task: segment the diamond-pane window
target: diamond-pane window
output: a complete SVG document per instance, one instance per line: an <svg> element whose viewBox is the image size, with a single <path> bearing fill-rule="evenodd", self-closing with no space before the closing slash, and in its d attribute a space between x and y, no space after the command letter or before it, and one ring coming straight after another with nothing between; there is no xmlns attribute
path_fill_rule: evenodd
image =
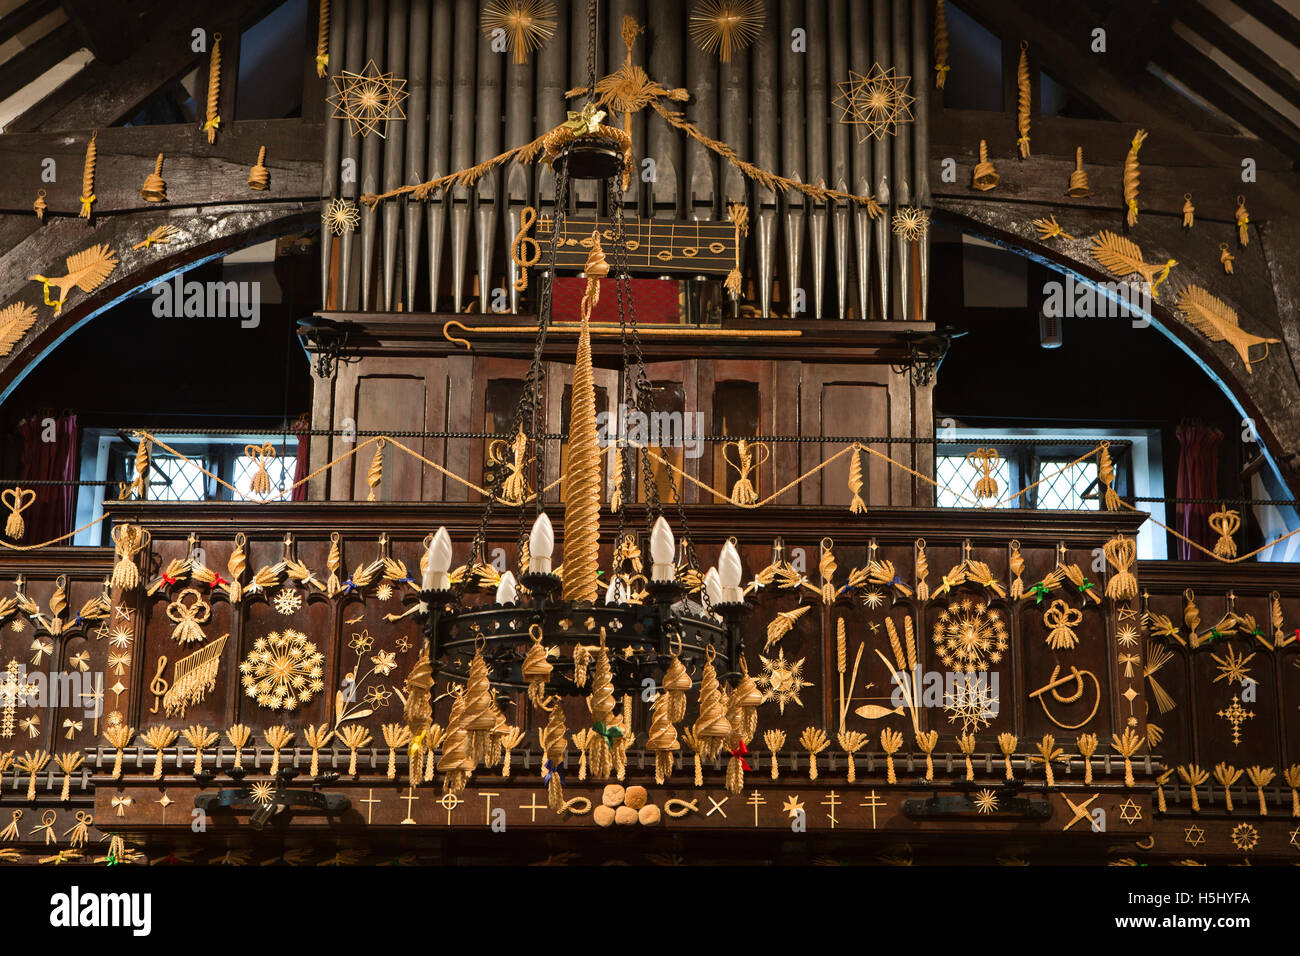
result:
<svg viewBox="0 0 1300 956"><path fill-rule="evenodd" d="M271 490L269 494L264 496L255 496L251 488L252 479L257 470L255 461L252 457L240 455L234 459L234 478L233 483L240 493L251 497L280 498L282 491L286 491L295 480L296 456L286 456L263 459L270 482Z"/></svg>
<svg viewBox="0 0 1300 956"><path fill-rule="evenodd" d="M975 497L974 486L982 475L981 469L973 462L968 462L964 456L939 456L936 461L936 481L940 486L936 491L936 506L941 507L971 507L992 505L993 499L980 501ZM1000 497L1015 489L1011 487L1012 463L1001 459L991 473L998 484ZM998 506L1007 508L1016 507L1016 501L1005 501Z"/></svg>
<svg viewBox="0 0 1300 956"><path fill-rule="evenodd" d="M1037 507L1041 509L1074 510L1099 510L1099 501L1096 496L1085 498L1084 493L1097 481L1097 464L1094 460L1071 464L1067 461L1041 461L1036 479L1042 482L1037 489Z"/></svg>
<svg viewBox="0 0 1300 956"><path fill-rule="evenodd" d="M153 456L147 497L160 501L202 501L207 498L204 472L200 468L212 470L209 461L204 458L192 458L188 461L176 457ZM134 475L134 463L127 460L128 480Z"/></svg>

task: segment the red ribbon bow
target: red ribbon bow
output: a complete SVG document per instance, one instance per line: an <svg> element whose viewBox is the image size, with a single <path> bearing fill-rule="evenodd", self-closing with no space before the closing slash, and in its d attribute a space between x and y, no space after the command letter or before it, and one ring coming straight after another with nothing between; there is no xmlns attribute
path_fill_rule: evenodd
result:
<svg viewBox="0 0 1300 956"><path fill-rule="evenodd" d="M214 588L223 585L228 585L231 583L220 576L219 573L214 572L213 576L213 580L210 587Z"/></svg>
<svg viewBox="0 0 1300 956"><path fill-rule="evenodd" d="M171 576L166 573L167 572L162 572L162 578L166 585L170 586L176 584L179 579Z"/></svg>
<svg viewBox="0 0 1300 956"><path fill-rule="evenodd" d="M744 758L748 756L749 752L744 741L741 740L737 748L729 750L731 756L740 759L743 771L752 772L752 768Z"/></svg>

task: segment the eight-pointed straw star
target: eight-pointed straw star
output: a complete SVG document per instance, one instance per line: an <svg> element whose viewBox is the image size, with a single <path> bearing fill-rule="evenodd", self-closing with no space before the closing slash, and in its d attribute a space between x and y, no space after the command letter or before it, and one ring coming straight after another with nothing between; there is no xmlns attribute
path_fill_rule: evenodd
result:
<svg viewBox="0 0 1300 956"><path fill-rule="evenodd" d="M802 707L800 696L801 689L813 685L801 678L805 658L801 658L796 662L786 661L783 649L778 649L778 658L772 659L759 655L763 671L756 681L758 688L763 692L763 702L775 699L782 714L787 703L792 702Z"/></svg>
<svg viewBox="0 0 1300 956"><path fill-rule="evenodd" d="M892 67L887 70L874 63L869 73L865 75L849 70L849 80L837 84L840 91L834 102L843 111L839 122L862 127L858 141L864 142L870 135L882 140L886 134L895 135L900 124L915 121L910 106L915 99L907 93L912 77L897 75Z"/></svg>
<svg viewBox="0 0 1300 956"><path fill-rule="evenodd" d="M406 80L391 73L380 73L374 61L370 60L359 74L344 70L339 75L332 78L336 91L328 97L328 101L334 108L333 118L348 119L350 135L363 137L374 132L382 138L388 119L406 119L401 103L407 98Z"/></svg>

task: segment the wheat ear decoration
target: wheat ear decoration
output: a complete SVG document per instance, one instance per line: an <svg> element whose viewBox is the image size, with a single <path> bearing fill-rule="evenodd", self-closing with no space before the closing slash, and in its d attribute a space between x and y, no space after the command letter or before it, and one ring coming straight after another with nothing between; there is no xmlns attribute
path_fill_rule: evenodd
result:
<svg viewBox="0 0 1300 956"><path fill-rule="evenodd" d="M111 777L116 780L121 778L124 752L135 733L135 729L125 724L119 724L107 729L104 733L105 739L115 751L115 759Z"/></svg>
<svg viewBox="0 0 1300 956"><path fill-rule="evenodd" d="M83 176L80 204L79 218L89 219L91 215L91 206L97 200L94 192L95 170L97 155L96 131L87 143L83 167Z"/></svg>
<svg viewBox="0 0 1300 956"><path fill-rule="evenodd" d="M1138 201L1140 181L1140 170L1138 153L1147 135L1145 130L1139 129L1134 136L1124 162L1123 177L1123 197L1126 207L1126 223L1130 228L1136 226L1138 219Z"/></svg>
<svg viewBox="0 0 1300 956"><path fill-rule="evenodd" d="M972 756L977 742L975 737L971 732L966 732L956 738L959 750L963 754L965 762L965 779L968 781L974 781L974 772L972 760Z"/></svg>
<svg viewBox="0 0 1300 956"><path fill-rule="evenodd" d="M1242 771L1225 762L1221 762L1214 767L1213 775L1216 781L1224 788L1225 800L1225 807L1228 813L1232 813L1234 808L1232 800L1231 789L1238 781L1242 775Z"/></svg>
<svg viewBox="0 0 1300 956"><path fill-rule="evenodd" d="M1084 763L1084 784L1091 784L1093 779L1092 764L1092 757L1098 747L1099 742L1096 734L1080 734L1077 739L1077 746Z"/></svg>
<svg viewBox="0 0 1300 956"><path fill-rule="evenodd" d="M809 727L804 730L799 739L799 743L809 754L810 759L809 768L809 779L815 781L818 777L817 755L829 745L829 741L823 730L813 727Z"/></svg>
<svg viewBox="0 0 1300 956"><path fill-rule="evenodd" d="M329 39L331 12L329 0L320 0L315 61L317 78L323 78L327 76L329 59Z"/></svg>
<svg viewBox="0 0 1300 956"><path fill-rule="evenodd" d="M1252 784L1256 788L1260 815L1268 815L1268 810L1264 790L1276 776L1274 768L1262 768L1257 765L1253 765L1245 771Z"/></svg>
<svg viewBox="0 0 1300 956"><path fill-rule="evenodd" d="M380 725L385 744L388 748L388 756L386 770L387 779L396 779L397 766L396 759L397 749L410 743L412 736L410 729L405 723L390 723Z"/></svg>
<svg viewBox="0 0 1300 956"><path fill-rule="evenodd" d="M1291 791L1292 801L1292 817L1300 817L1300 763L1289 767L1283 772L1283 778Z"/></svg>
<svg viewBox="0 0 1300 956"><path fill-rule="evenodd" d="M317 726L307 725L303 732L304 740L311 750L311 760L309 774L314 778L319 775L319 750L325 746L334 734L327 724L323 723Z"/></svg>
<svg viewBox="0 0 1300 956"><path fill-rule="evenodd" d="M1208 780L1209 775L1197 765L1191 764L1177 767L1179 777L1189 786L1191 793L1192 808L1193 812L1199 812L1200 808L1196 788Z"/></svg>
<svg viewBox="0 0 1300 956"><path fill-rule="evenodd" d="M204 725L192 725L183 732L184 739L194 748L194 752L192 773L196 776L202 774L204 750L219 740L219 733L211 731Z"/></svg>
<svg viewBox="0 0 1300 956"><path fill-rule="evenodd" d="M865 746L869 739L869 735L856 731L840 731L837 735L837 739L848 760L848 767L847 780L851 783L856 782L856 767L854 754Z"/></svg>
<svg viewBox="0 0 1300 956"><path fill-rule="evenodd" d="M1164 787L1169 781L1175 773L1175 769L1170 769L1156 778L1157 788L1157 810L1161 813L1167 813L1167 808Z"/></svg>
<svg viewBox="0 0 1300 956"><path fill-rule="evenodd" d="M936 0L935 20L933 40L933 50L936 75L935 80L936 88L941 90L945 88L947 74L951 69L948 62L949 50L949 43L946 12L944 0Z"/></svg>
<svg viewBox="0 0 1300 956"><path fill-rule="evenodd" d="M1030 157L1030 124L1031 90L1030 73L1027 55L1028 41L1022 41L1020 45L1020 53L1017 70L1017 88L1018 92L1017 119L1019 137L1017 141L1021 158L1026 159Z"/></svg>
<svg viewBox="0 0 1300 956"><path fill-rule="evenodd" d="M934 772L933 763L933 752L937 745L939 737L937 730L915 732L914 737L917 747L925 754L926 764L926 781L932 781Z"/></svg>
<svg viewBox="0 0 1300 956"><path fill-rule="evenodd" d="M1054 735L1048 734L1043 736L1038 745L1039 754L1031 759L1043 762L1046 779L1046 786L1050 788L1055 786L1054 774L1052 768L1052 761L1060 758L1063 754L1063 749L1055 747Z"/></svg>
<svg viewBox="0 0 1300 956"><path fill-rule="evenodd" d="M786 732L778 730L769 730L764 733L764 742L770 753L770 775L772 780L777 780L779 776L779 754L786 742ZM1300 778L1300 764L1295 769L1298 778Z"/></svg>
<svg viewBox="0 0 1300 956"><path fill-rule="evenodd" d="M29 780L26 799L30 802L36 800L37 775L48 763L51 755L46 751L41 750L34 753L26 752L15 761L15 766L18 771L29 775Z"/></svg>
<svg viewBox="0 0 1300 956"><path fill-rule="evenodd" d="M361 748L369 745L372 739L368 730L361 726L352 723L336 733L342 744L350 751L350 758L347 776L357 776L357 751Z"/></svg>
<svg viewBox="0 0 1300 956"><path fill-rule="evenodd" d="M273 777L277 775L280 767L281 749L290 745L296 733L289 730L283 725L276 725L267 729L264 734L264 738L267 745L272 751L272 761L268 772Z"/></svg>
<svg viewBox="0 0 1300 956"><path fill-rule="evenodd" d="M1125 772L1125 785L1131 788L1135 786L1132 768L1132 758L1140 747L1143 741L1132 728L1125 728L1123 735L1112 735L1112 747L1124 758Z"/></svg>
<svg viewBox="0 0 1300 956"><path fill-rule="evenodd" d="M224 732L228 741L234 750L234 756L233 769L242 769L243 748L247 745L252 733L251 728L241 723L235 723Z"/></svg>
<svg viewBox="0 0 1300 956"><path fill-rule="evenodd" d="M178 733L174 730L163 725L154 725L141 735L141 739L148 746L155 749L155 757L152 775L155 780L163 778L163 760L165 748L171 745L178 738Z"/></svg>
<svg viewBox="0 0 1300 956"><path fill-rule="evenodd" d="M60 796L60 800L65 802L70 799L70 789L73 772L83 763L84 756L81 752L75 752L60 753L54 757L54 762L63 773L64 777Z"/></svg>
<svg viewBox="0 0 1300 956"><path fill-rule="evenodd" d="M221 80L221 33L214 33L210 57L206 109L206 119L201 128L206 132L208 144L213 144L220 124L219 110L220 106Z"/></svg>
<svg viewBox="0 0 1300 956"><path fill-rule="evenodd" d="M886 728L881 732L880 745L886 755L887 767L887 782L891 784L897 783L894 762L894 755L901 749L904 739L902 733L890 728Z"/></svg>

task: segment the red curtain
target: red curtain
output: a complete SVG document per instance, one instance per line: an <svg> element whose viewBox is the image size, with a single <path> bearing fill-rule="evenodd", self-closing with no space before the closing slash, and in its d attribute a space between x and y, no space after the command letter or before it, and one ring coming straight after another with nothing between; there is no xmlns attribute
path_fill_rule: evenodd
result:
<svg viewBox="0 0 1300 956"><path fill-rule="evenodd" d="M1179 463L1176 494L1178 498L1197 498L1212 499L1217 497L1218 449L1223 437L1219 430L1199 421L1183 421L1176 432L1180 445ZM1177 506L1177 530L1188 538L1210 549L1217 537L1208 525L1208 516L1218 509L1217 505L1209 503L1181 504ZM1179 540L1177 550L1178 558L1184 560L1206 558L1204 554L1194 549L1186 542Z"/></svg>
<svg viewBox="0 0 1300 956"><path fill-rule="evenodd" d="M294 475L295 483L300 480L309 473L310 424L305 414L294 423L293 430L297 435L296 460ZM308 487L305 483L292 488L291 501L306 501Z"/></svg>
<svg viewBox="0 0 1300 956"><path fill-rule="evenodd" d="M20 422L19 429L22 446L22 462L21 477L24 481L67 481L65 485L33 485L36 495L33 505L23 515L27 526L23 542L28 544L46 541L68 533L73 529L76 503L76 490L78 451L78 431L76 414L43 412Z"/></svg>

